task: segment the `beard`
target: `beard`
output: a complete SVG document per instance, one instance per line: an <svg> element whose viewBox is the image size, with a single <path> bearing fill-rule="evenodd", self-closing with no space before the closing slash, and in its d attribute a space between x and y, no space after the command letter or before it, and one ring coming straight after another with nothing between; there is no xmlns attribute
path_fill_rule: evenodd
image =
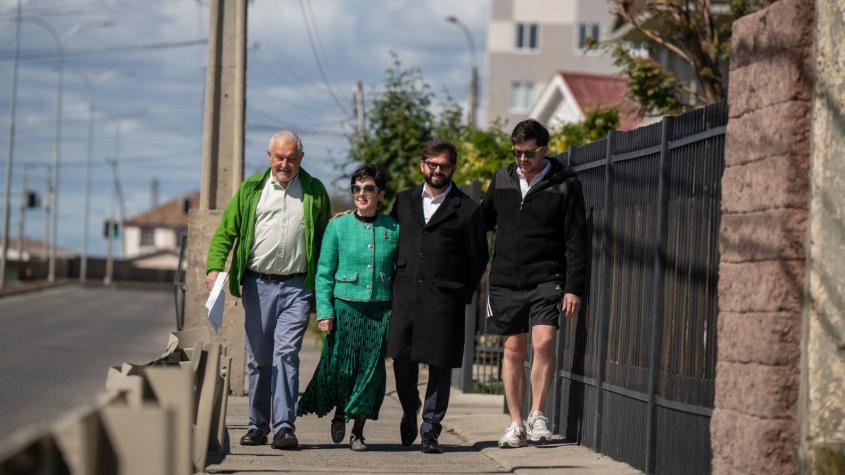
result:
<svg viewBox="0 0 845 475"><path fill-rule="evenodd" d="M451 182L450 178L449 178L444 175L432 175L424 174L424 180L431 188L439 190L444 189L449 186ZM441 178L441 181L438 183L433 180L435 176Z"/></svg>

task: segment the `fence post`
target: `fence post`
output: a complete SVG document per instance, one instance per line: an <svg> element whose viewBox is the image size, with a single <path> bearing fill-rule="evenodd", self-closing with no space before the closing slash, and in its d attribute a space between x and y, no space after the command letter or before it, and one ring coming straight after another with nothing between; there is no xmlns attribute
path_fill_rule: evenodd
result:
<svg viewBox="0 0 845 475"><path fill-rule="evenodd" d="M462 392L467 393L472 392L472 376L475 352L475 341L476 321L478 313L479 297L477 290L472 298L471 303L465 306L465 320L464 349L461 369L452 373L452 386L459 388ZM481 200L481 182L477 180L472 183L467 191L469 196L477 202Z"/></svg>
<svg viewBox="0 0 845 475"><path fill-rule="evenodd" d="M601 430L603 407L603 385L605 377L606 362L607 356L608 330L607 326L610 312L612 292L609 290L612 283L612 231L614 215L613 188L614 171L612 155L617 131L610 131L607 138L604 210L603 235L602 240L602 269L601 274L603 281L601 287L603 294L601 311L597 313L598 319L598 326L597 331L599 338L598 343L596 381L596 403L594 423L594 436L593 447L596 452L601 452Z"/></svg>
<svg viewBox="0 0 845 475"><path fill-rule="evenodd" d="M562 415L560 410L561 392L561 376L560 374L563 363L562 351L564 347L565 339L565 330L566 326L565 322L561 322L560 328L556 335L555 352L555 367L553 375L552 389L549 399L551 406L551 411L545 412L551 416L552 429L553 433L558 433L561 426L561 419ZM565 166L572 166L572 158L575 152L575 146L569 146L566 155Z"/></svg>
<svg viewBox="0 0 845 475"><path fill-rule="evenodd" d="M648 406L646 434L646 473L655 473L656 437L657 428L656 415L656 396L659 377L660 354L662 346L662 326L664 307L663 299L666 257L666 242L668 231L668 218L667 214L669 194L671 164L669 155L670 151L669 146L674 118L670 116L665 116L661 125L661 150L659 160L660 173L659 175L655 233L655 244L652 292L648 370Z"/></svg>

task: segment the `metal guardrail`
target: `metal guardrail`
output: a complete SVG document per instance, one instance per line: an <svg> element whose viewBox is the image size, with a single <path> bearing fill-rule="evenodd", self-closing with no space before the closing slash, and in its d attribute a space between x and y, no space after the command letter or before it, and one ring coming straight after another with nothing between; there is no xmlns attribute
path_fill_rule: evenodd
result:
<svg viewBox="0 0 845 475"><path fill-rule="evenodd" d="M174 273L174 281L173 279L176 322L176 329L179 331L184 330L186 292L185 279L185 270L183 266L185 260L185 256L187 244L187 235L182 235L180 239L180 249L177 267Z"/></svg>
<svg viewBox="0 0 845 475"><path fill-rule="evenodd" d="M48 430L16 434L6 449L0 449L0 475L38 474L73 475L104 474L136 475L147 474L182 475L204 470L209 452L222 452L225 447L225 423L231 360L224 345L210 343L211 335L207 328L176 331L171 334L165 351L160 358L145 365L122 364L108 369L105 388L91 404L69 413Z"/></svg>

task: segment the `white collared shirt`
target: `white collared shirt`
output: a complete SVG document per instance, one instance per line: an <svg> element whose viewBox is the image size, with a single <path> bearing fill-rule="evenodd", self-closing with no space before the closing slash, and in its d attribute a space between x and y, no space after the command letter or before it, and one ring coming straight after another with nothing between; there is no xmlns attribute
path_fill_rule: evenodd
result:
<svg viewBox="0 0 845 475"><path fill-rule="evenodd" d="M248 261L248 268L257 272L286 275L306 272L308 267L305 247L303 193L299 175L290 181L286 187L280 184L271 173L264 186L257 207L253 241Z"/></svg>
<svg viewBox="0 0 845 475"><path fill-rule="evenodd" d="M551 165L548 159L544 159L545 164L542 170L538 173L531 179L530 183L526 179L524 175L519 167L517 167L517 172L519 179L520 189L523 199L524 199L529 190L541 180L551 169Z"/></svg>
<svg viewBox="0 0 845 475"><path fill-rule="evenodd" d="M423 212L426 225L440 206L445 200L452 187L452 183L450 183L448 187L443 192L436 196L434 196L428 192L428 185L424 183L422 191Z"/></svg>

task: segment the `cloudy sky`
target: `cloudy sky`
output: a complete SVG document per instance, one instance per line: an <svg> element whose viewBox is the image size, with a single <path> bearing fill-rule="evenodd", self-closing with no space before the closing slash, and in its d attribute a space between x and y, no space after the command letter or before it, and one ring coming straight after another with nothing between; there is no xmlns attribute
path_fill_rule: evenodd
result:
<svg viewBox="0 0 845 475"><path fill-rule="evenodd" d="M45 194L56 134L57 76L55 42L45 29L44 21L65 37L65 69L59 197L59 246L81 250L89 103L91 98L82 76L94 83L96 109L93 146L92 201L88 248L91 254L104 255L106 243L101 232L112 205L112 172L104 160L116 157L127 218L151 207L153 180L159 181L159 202L199 189L206 47L196 41L208 38L208 0L24 0L23 15L33 19L22 22L13 178L12 238L18 238L19 194L25 170L29 189ZM328 184L338 177L335 165L346 160L346 134L353 129L353 89L357 79L365 83L365 96L380 86L393 50L406 66L418 66L440 99L448 94L465 103L471 62L464 34L443 18L454 14L470 27L477 45L482 87L485 79L485 43L490 1L402 0L253 0L249 2L248 39L246 172L251 175L266 165L266 141L273 128L291 128L301 133L307 151L305 167ZM0 0L0 127L0 180L4 179L9 140L15 0ZM42 239L45 213L38 209L26 212L26 236ZM313 19L313 37L324 64L328 85L321 78L306 28L306 18Z"/></svg>

